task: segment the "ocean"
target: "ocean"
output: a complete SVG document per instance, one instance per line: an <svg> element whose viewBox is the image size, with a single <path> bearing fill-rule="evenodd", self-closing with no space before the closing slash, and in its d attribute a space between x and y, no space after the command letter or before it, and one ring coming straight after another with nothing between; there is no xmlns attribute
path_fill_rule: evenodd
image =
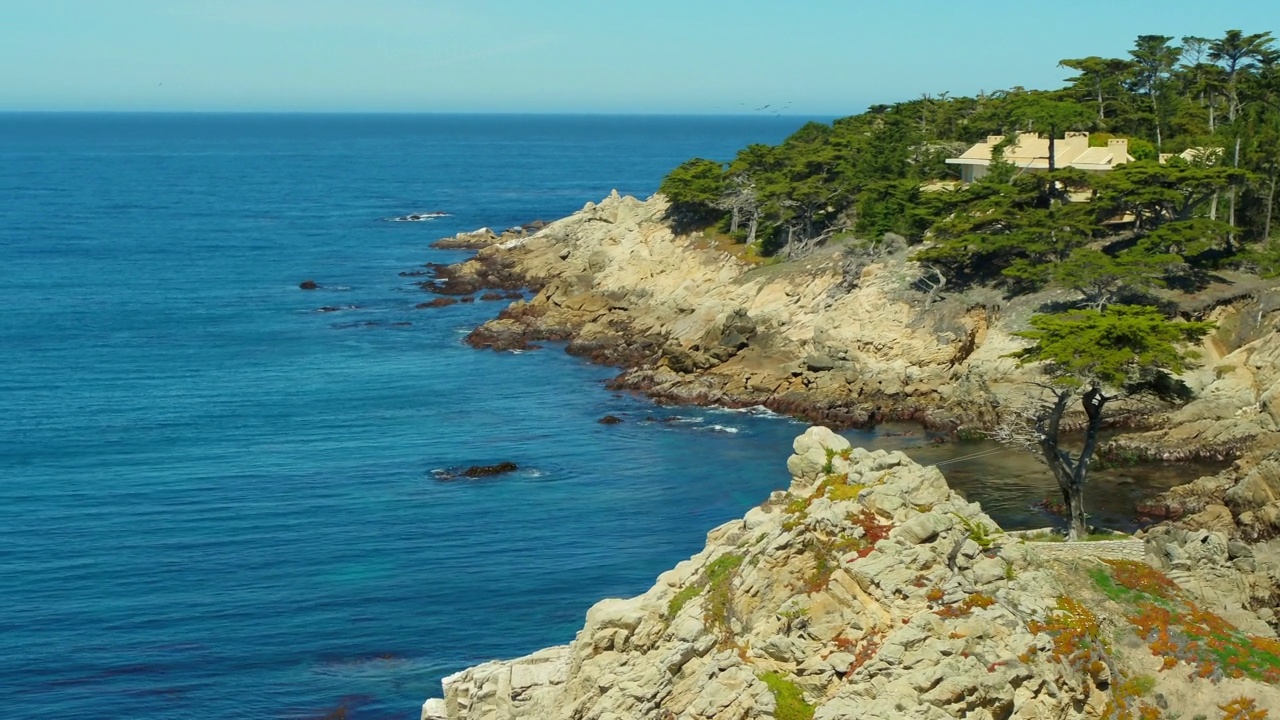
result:
<svg viewBox="0 0 1280 720"><path fill-rule="evenodd" d="M601 598L642 593L659 573L700 549L706 533L785 486L790 441L804 426L766 413L663 407L603 388L615 370L589 365L554 348L517 354L474 351L460 342L465 333L500 310L498 302L415 310L428 297L400 273L468 256L426 247L432 240L464 230L555 219L611 192L648 196L669 169L693 155L727 161L743 144L779 141L805 121L795 117L702 117L0 114L0 256L6 305L0 317L0 616L0 692L9 718L414 718L443 676L469 665L571 640L588 607ZM946 466L950 481L1011 528L1050 524L1030 504L1056 492L1048 474L1027 457L985 444L930 445L927 432L902 427L848 434L861 445L907 449L926 463L978 455ZM1196 475L1175 469L1112 476L1107 491L1085 495L1103 520L1127 523L1135 496ZM503 461L518 463L517 473L479 480L445 480L438 471ZM388 218L434 210L450 214L424 223L387 222ZM607 413L626 422L602 426ZM305 278L323 287L302 292Z"/></svg>

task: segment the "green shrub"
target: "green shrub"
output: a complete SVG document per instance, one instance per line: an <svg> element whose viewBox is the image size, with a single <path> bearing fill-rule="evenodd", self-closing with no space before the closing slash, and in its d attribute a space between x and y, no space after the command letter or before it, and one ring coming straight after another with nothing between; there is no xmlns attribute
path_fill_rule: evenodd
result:
<svg viewBox="0 0 1280 720"><path fill-rule="evenodd" d="M804 700L803 693L795 683L776 672L767 672L760 676L774 695L777 706L774 716L776 720L813 720L816 708Z"/></svg>

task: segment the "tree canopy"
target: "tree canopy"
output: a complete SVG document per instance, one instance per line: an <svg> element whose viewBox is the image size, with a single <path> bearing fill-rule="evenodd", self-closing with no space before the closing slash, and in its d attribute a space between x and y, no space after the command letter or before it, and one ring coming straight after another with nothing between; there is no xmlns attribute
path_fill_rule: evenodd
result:
<svg viewBox="0 0 1280 720"><path fill-rule="evenodd" d="M1190 356L1180 345L1199 339L1212 329L1212 324L1203 322L1171 322L1154 307L1113 305L1104 310L1082 309L1062 313L1037 315L1030 318L1031 329L1016 334L1035 343L1013 355L1023 363L1043 363L1044 372L1055 385L1071 388L1093 386L1118 390L1126 387L1151 381L1156 374L1168 371L1181 372Z"/></svg>
<svg viewBox="0 0 1280 720"><path fill-rule="evenodd" d="M1280 56L1271 33L1228 30L1219 37L1140 35L1123 55L1064 58L1059 64L1078 73L1057 90L1008 89L966 97L942 93L873 108L829 124L809 123L777 146L751 145L724 164L698 159L681 164L661 185L673 204L673 216L686 227L720 225L722 230L758 244L761 254L787 253L850 234L870 238L893 231L918 244L986 231L958 228L953 214L967 207L998 204L984 187L936 194L961 196L948 203L927 197L943 183L959 179L955 167L944 162L987 136L1037 132L1055 140L1068 131L1089 131L1091 144L1105 146L1108 139L1125 138L1137 163L1079 185L1078 178L1059 178L1079 194L1088 191L1101 201L1087 231L1094 242L1114 233L1098 224L1135 213L1139 233L1154 232L1160 224L1202 217L1230 224L1230 255L1244 250L1244 244L1267 241L1274 229L1273 208L1280 185ZM1061 194L1030 205L1015 191L1003 213L1033 215L996 230L1010 246L1029 234L1040 235L1060 219L1044 216L1052 204L1074 200ZM1025 172L995 162L987 183L1015 183ZM1193 160L1156 163L1158 153L1184 153ZM1071 234L1079 233L1084 224L1075 211L1067 213ZM1037 244L1064 245L1056 230ZM967 263L981 263L986 247ZM955 255L954 242L942 254Z"/></svg>
<svg viewBox="0 0 1280 720"><path fill-rule="evenodd" d="M1153 307L1115 305L1102 309L1085 309L1033 316L1030 329L1018 334L1034 343L1012 355L1024 364L1038 364L1046 379L1050 398L1036 407L1030 442L1035 445L1056 479L1069 512L1069 540L1082 539L1088 532L1083 492L1091 460L1099 439L1105 406L1120 393L1140 394L1157 388L1155 381L1170 372L1180 372L1193 354L1185 344L1200 339L1213 328L1210 322L1172 322ZM1072 400L1079 398L1087 419L1083 447L1074 454L1062 446L1061 421Z"/></svg>

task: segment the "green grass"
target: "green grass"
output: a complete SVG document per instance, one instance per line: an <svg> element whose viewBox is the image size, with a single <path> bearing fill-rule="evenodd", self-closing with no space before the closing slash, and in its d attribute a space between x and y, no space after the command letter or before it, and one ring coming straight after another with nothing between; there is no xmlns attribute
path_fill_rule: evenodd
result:
<svg viewBox="0 0 1280 720"><path fill-rule="evenodd" d="M984 549L990 548L994 541L994 536L1004 533L997 529L994 530L981 521L971 520L963 516L953 512L951 515L958 519L965 528L968 534L968 537Z"/></svg>
<svg viewBox="0 0 1280 720"><path fill-rule="evenodd" d="M776 720L813 720L816 708L804 700L803 694L797 685L777 672L767 672L760 676L774 695L777 706L774 716Z"/></svg>
<svg viewBox="0 0 1280 720"><path fill-rule="evenodd" d="M1166 606L1170 604L1165 598L1125 587L1117 583L1110 572L1102 567L1087 571L1089 575L1102 592L1108 596L1111 600L1132 605L1143 601L1155 603Z"/></svg>
<svg viewBox="0 0 1280 720"><path fill-rule="evenodd" d="M699 584L692 584L680 590L668 603L667 618L670 619L674 618L689 601L701 594L703 587Z"/></svg>
<svg viewBox="0 0 1280 720"><path fill-rule="evenodd" d="M704 602L703 617L704 623L711 628L718 628L723 643L729 643L732 632L730 625L730 615L732 599L732 581L738 569L744 561L744 556L736 554L727 554L718 558L707 566L703 579L707 594Z"/></svg>
<svg viewBox="0 0 1280 720"><path fill-rule="evenodd" d="M724 616L727 611L729 584L734 574L743 563L745 556L737 554L726 554L711 562L705 569L701 577L679 591L668 603L667 620L673 619L688 602L702 594L705 590L709 590L708 607L708 615ZM714 612L710 609L715 606Z"/></svg>

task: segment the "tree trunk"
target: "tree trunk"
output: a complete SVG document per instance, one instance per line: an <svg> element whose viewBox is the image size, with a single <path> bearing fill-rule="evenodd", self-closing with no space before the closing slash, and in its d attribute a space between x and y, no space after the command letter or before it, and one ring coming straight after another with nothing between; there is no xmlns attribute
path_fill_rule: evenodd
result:
<svg viewBox="0 0 1280 720"><path fill-rule="evenodd" d="M1070 455L1059 447L1059 429L1061 418L1073 393L1068 390L1060 390L1057 395L1054 403L1047 416L1042 416L1037 424L1037 428L1042 455L1059 485L1066 506L1070 513L1069 539L1074 540L1081 537L1077 527L1077 519L1083 527L1083 504L1082 489L1075 481ZM1082 511L1077 517L1077 508Z"/></svg>
<svg viewBox="0 0 1280 720"><path fill-rule="evenodd" d="M1237 189L1234 185L1230 188L1229 201L1229 224L1234 228L1236 224L1236 207ZM1239 161L1241 142L1241 138L1237 136L1235 144L1233 167L1239 168ZM1229 242L1234 242L1234 233L1231 233L1228 237Z"/></svg>
<svg viewBox="0 0 1280 720"><path fill-rule="evenodd" d="M752 244L756 241L756 237L758 225L758 217L754 212L750 218L748 226L748 235L746 241L747 244Z"/></svg>
<svg viewBox="0 0 1280 720"><path fill-rule="evenodd" d="M1159 153L1162 149L1162 130L1158 104L1155 93L1152 93L1151 97L1153 110L1153 116L1155 120L1155 129L1157 150Z"/></svg>
<svg viewBox="0 0 1280 720"><path fill-rule="evenodd" d="M1058 483L1069 514L1068 541L1082 540L1087 534L1087 516L1084 509L1083 489L1087 476L1090 459L1096 449L1100 432L1103 406L1109 399L1095 386L1084 393L1082 401L1089 420L1085 443L1078 458L1073 460L1070 453L1059 447L1059 429L1061 419L1073 394L1070 390L1058 391L1053 405L1047 414L1036 423L1042 455Z"/></svg>
<svg viewBox="0 0 1280 720"><path fill-rule="evenodd" d="M1271 225L1274 199L1276 190L1277 180L1277 171L1273 168L1270 178L1269 190L1266 203L1264 230L1263 241L1269 241L1271 232Z"/></svg>
<svg viewBox="0 0 1280 720"><path fill-rule="evenodd" d="M1051 173L1056 169L1056 144L1055 137L1056 133L1055 128L1050 128L1048 155L1049 153L1048 164L1048 168Z"/></svg>
<svg viewBox="0 0 1280 720"><path fill-rule="evenodd" d="M733 233L737 231L739 227L741 210L740 206L735 203L731 209L731 222L729 232Z"/></svg>
<svg viewBox="0 0 1280 720"><path fill-rule="evenodd" d="M1087 426L1085 443L1072 471L1074 495L1071 507L1071 526L1069 540L1083 540L1087 533L1086 516L1083 503L1083 487L1086 480L1091 458L1096 449L1101 428L1103 408L1108 399L1098 387L1092 387L1083 395L1082 402L1089 421Z"/></svg>

